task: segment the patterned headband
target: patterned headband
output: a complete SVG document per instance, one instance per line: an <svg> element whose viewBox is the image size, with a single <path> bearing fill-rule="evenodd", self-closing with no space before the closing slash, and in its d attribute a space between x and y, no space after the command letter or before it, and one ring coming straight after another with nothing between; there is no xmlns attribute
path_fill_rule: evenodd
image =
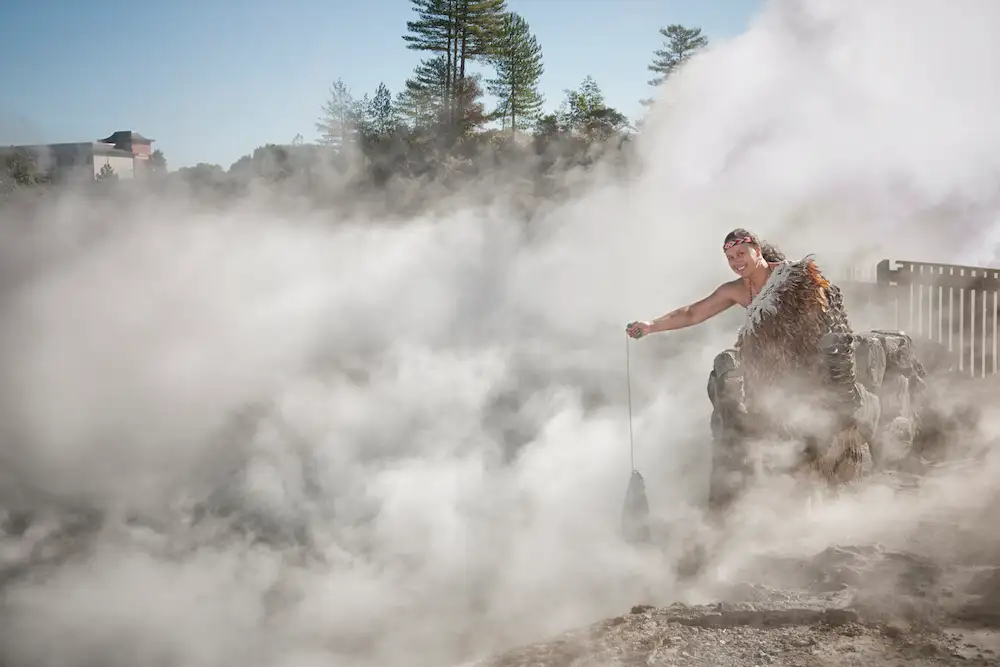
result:
<svg viewBox="0 0 1000 667"><path fill-rule="evenodd" d="M756 240L751 236L744 236L735 238L723 244L723 250L725 251L737 245L748 243L756 243Z"/></svg>

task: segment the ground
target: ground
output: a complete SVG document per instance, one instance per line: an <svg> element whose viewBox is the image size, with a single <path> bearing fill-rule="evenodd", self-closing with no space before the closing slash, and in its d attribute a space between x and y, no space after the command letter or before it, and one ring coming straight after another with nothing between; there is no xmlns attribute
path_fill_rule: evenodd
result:
<svg viewBox="0 0 1000 667"><path fill-rule="evenodd" d="M996 506L995 469L978 459L929 465L918 475L888 472L871 481L872 487L895 489L893 518L864 533L870 537L849 546L829 546L793 551L786 545L764 543L765 548L733 567L699 556L695 560L700 566L681 576L689 580L667 595L652 590L644 601L616 616L544 642L512 650L477 663L475 667L613 667L617 666L750 667L769 665L795 667L912 667L947 665L1000 665L1000 541L992 508ZM873 511L873 506L863 501L847 514ZM816 514L801 524L815 528Z"/></svg>
<svg viewBox="0 0 1000 667"><path fill-rule="evenodd" d="M743 604L724 609L675 606L663 609L634 608L628 615L607 621L577 636L507 654L488 664L495 667L633 665L665 665L709 667L741 667L745 665L843 666L996 665L1000 660L1000 644L995 633L956 629L913 633L892 625L868 625L852 612L801 608L760 609L760 605Z"/></svg>
<svg viewBox="0 0 1000 667"><path fill-rule="evenodd" d="M805 667L844 667L968 665L1000 665L1000 569L966 566L944 569L919 556L872 547L829 548L807 563L772 562L761 583L736 586L724 596L732 601L702 606L673 605L666 607L636 606L622 615L543 643L512 651L477 664L483 667L603 667L619 666L734 667L773 665ZM875 593L888 578L898 582L890 605L884 596Z"/></svg>

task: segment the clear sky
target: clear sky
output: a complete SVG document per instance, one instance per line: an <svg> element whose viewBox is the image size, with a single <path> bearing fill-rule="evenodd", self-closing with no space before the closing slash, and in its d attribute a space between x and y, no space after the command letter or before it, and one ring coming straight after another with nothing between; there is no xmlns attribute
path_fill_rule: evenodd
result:
<svg viewBox="0 0 1000 667"><path fill-rule="evenodd" d="M407 50L401 36L414 16L410 0L172 0L168 2L137 2L133 0L37 0L25 2L1 0L0 13L0 144L46 143L97 140L116 130L133 130L154 139L172 168L206 162L228 165L265 142L288 143L299 133L309 142L316 138L315 123L331 82L341 77L358 98L384 81L395 94L424 54ZM638 100L650 95L647 66L661 41L658 29L672 22L701 27L710 39L724 39L743 32L762 0L507 0L510 7L526 18L542 46L546 70L540 83L550 109L561 103L564 88L574 88L590 73L602 87L609 103L634 119L641 110Z"/></svg>

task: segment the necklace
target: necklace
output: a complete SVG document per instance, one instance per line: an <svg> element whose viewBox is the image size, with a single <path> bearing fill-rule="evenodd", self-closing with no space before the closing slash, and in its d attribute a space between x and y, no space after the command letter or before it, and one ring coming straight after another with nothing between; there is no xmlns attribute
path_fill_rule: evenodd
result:
<svg viewBox="0 0 1000 667"><path fill-rule="evenodd" d="M747 277L748 290L750 294L751 300L758 294L759 294L763 287L767 282L771 274L772 268L768 266L766 275L759 288L755 286L751 278Z"/></svg>

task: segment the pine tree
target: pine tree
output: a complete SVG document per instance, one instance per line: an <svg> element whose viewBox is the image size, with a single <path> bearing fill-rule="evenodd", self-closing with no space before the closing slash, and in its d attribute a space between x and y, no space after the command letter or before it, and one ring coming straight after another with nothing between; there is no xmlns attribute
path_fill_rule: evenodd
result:
<svg viewBox="0 0 1000 667"><path fill-rule="evenodd" d="M470 113L461 107L468 98L468 94L475 86L461 86L460 82L466 77L466 65L469 60L489 58L494 51L496 36L506 9L506 0L411 0L414 11L419 15L417 20L407 22L408 34L403 36L409 49L444 54L445 83L441 100L443 113L442 122L453 126Z"/></svg>
<svg viewBox="0 0 1000 667"><path fill-rule="evenodd" d="M369 118L370 130L375 137L382 138L390 136L396 132L398 123L391 93L385 83L380 83L369 105Z"/></svg>
<svg viewBox="0 0 1000 667"><path fill-rule="evenodd" d="M440 55L421 62L414 71L413 76L405 81L404 89L397 98L397 112L407 120L413 129L429 129L438 125L445 119L447 97L446 93L449 84L448 75L448 63L445 55Z"/></svg>
<svg viewBox="0 0 1000 667"><path fill-rule="evenodd" d="M441 103L446 109L451 107L452 90L455 79L455 55L458 41L457 37L455 4L459 0L410 0L418 16L417 20L407 22L408 34L402 35L408 49L445 55L441 59L445 73L441 95ZM435 67L438 60L434 57Z"/></svg>
<svg viewBox="0 0 1000 667"><path fill-rule="evenodd" d="M487 62L496 55L497 40L507 13L506 0L455 0L457 7L457 19L458 49L456 55L455 89L460 93L453 102L452 122L461 125L463 129L458 133L463 136L473 127L481 125L486 121L481 104L477 99L483 93L478 80L473 82L467 81L466 66L469 61L478 61Z"/></svg>
<svg viewBox="0 0 1000 667"><path fill-rule="evenodd" d="M538 90L539 79L544 71L541 47L524 18L513 12L505 14L496 43L492 59L497 76L487 82L489 92L499 99L497 112L504 120L504 127L509 117L512 134L516 135L517 129L526 127L540 115L543 99Z"/></svg>
<svg viewBox="0 0 1000 667"><path fill-rule="evenodd" d="M559 123L578 136L588 141L605 140L627 128L629 124L626 116L617 110L606 105L602 91L596 81L589 74L584 80L578 90L566 90L567 97L559 116Z"/></svg>
<svg viewBox="0 0 1000 667"><path fill-rule="evenodd" d="M155 149L151 155L149 161L150 170L155 173L161 174L167 172L167 161L163 153L160 149Z"/></svg>
<svg viewBox="0 0 1000 667"><path fill-rule="evenodd" d="M459 81L456 91L456 115L453 125L453 130L457 136L464 137L488 123L490 119L485 110L485 106L481 100L483 92L480 82L481 77L478 75L466 76Z"/></svg>
<svg viewBox="0 0 1000 667"><path fill-rule="evenodd" d="M359 101L357 100L352 103L350 115L357 139L367 143L371 138L374 132L371 111L371 99L366 92Z"/></svg>
<svg viewBox="0 0 1000 667"><path fill-rule="evenodd" d="M337 79L331 87L329 97L327 101L322 108L320 119L316 122L316 128L320 135L319 143L335 148L339 150L354 140L357 127L356 104L348 88L341 79Z"/></svg>
<svg viewBox="0 0 1000 667"><path fill-rule="evenodd" d="M708 46L708 38L702 34L701 28L689 28L679 24L672 24L659 30L664 39L663 47L654 52L654 59L647 69L659 75L647 82L651 86L659 86L678 70L678 68L698 52ZM643 104L651 104L653 100L643 100Z"/></svg>
<svg viewBox="0 0 1000 667"><path fill-rule="evenodd" d="M509 13L506 6L506 0L459 0L459 57L458 78L464 78L466 62L470 60L488 61L496 55L497 40L504 28L504 24Z"/></svg>
<svg viewBox="0 0 1000 667"><path fill-rule="evenodd" d="M418 16L417 20L407 22L408 34L403 35L404 41L408 42L407 48L420 51L442 52L447 53L453 50L455 39L455 10L456 0L410 0L414 10Z"/></svg>

